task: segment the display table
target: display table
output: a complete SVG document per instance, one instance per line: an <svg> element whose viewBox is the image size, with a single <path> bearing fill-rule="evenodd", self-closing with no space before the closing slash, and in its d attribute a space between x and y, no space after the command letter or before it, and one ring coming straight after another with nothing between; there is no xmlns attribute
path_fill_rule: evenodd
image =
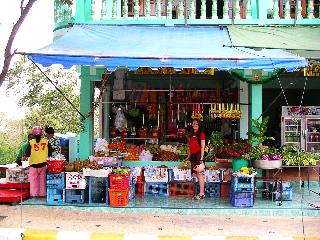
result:
<svg viewBox="0 0 320 240"><path fill-rule="evenodd" d="M122 166L127 167L138 167L155 166L161 166L174 167L183 166L183 162L179 161L123 161L122 164ZM206 167L211 166L216 166L216 162L207 162L205 163Z"/></svg>

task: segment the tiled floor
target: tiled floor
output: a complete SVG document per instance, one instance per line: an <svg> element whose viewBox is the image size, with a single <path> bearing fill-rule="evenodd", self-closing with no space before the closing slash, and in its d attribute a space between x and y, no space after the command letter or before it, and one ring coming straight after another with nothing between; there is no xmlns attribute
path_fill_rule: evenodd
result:
<svg viewBox="0 0 320 240"><path fill-rule="evenodd" d="M302 214L306 216L320 216L320 210L314 208L310 206L310 203L316 204L320 204L320 195L308 191L306 183L304 188L300 188L300 182L292 182L293 192L293 197L292 201L283 201L282 206L279 206L279 202L263 199L261 194L257 194L254 202L254 206L250 208L238 208L232 207L228 198L206 198L197 202L191 198L181 197L164 197L142 196L137 196L125 207L113 208L115 207L108 207L104 204L91 205L85 204L69 204L59 205L59 207L70 208L82 207L89 211L97 211L130 212L149 213L150 211L159 213L188 214L196 214L201 213L227 215L254 215L277 216L299 216ZM32 199L24 200L23 205L33 205L48 206L45 199ZM318 193L320 192L319 182L310 182L310 189Z"/></svg>

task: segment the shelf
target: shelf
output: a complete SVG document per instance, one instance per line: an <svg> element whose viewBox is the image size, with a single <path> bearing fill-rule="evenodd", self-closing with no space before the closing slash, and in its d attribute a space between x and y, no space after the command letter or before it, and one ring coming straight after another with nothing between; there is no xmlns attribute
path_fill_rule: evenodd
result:
<svg viewBox="0 0 320 240"><path fill-rule="evenodd" d="M307 144L320 144L320 142L307 142Z"/></svg>
<svg viewBox="0 0 320 240"><path fill-rule="evenodd" d="M137 167L154 166L160 166L164 165L168 167L182 166L183 164L183 162L179 161L123 161L122 164L122 166L129 167ZM206 167L211 166L215 166L216 164L216 162L207 162L205 163Z"/></svg>
<svg viewBox="0 0 320 240"><path fill-rule="evenodd" d="M286 144L287 143L300 144L300 142L283 142Z"/></svg>
<svg viewBox="0 0 320 240"><path fill-rule="evenodd" d="M290 130L292 131L287 130L289 131L285 130L285 133L296 133L296 131L292 130L294 131Z"/></svg>

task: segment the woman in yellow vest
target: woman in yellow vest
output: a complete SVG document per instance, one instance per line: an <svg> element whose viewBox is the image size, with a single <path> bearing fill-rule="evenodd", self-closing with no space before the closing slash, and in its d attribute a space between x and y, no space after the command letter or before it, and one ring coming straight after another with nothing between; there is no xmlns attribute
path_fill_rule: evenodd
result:
<svg viewBox="0 0 320 240"><path fill-rule="evenodd" d="M31 197L46 197L46 172L47 158L52 155L52 148L47 139L42 137L42 128L38 126L32 127L32 135L35 137L31 140L30 140L26 150L26 156L29 157L29 166L30 166L29 170L30 192Z"/></svg>

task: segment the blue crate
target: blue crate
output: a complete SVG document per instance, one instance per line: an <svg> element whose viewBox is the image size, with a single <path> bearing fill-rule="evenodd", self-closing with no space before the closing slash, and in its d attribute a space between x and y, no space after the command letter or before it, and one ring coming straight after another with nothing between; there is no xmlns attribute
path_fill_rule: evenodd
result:
<svg viewBox="0 0 320 240"><path fill-rule="evenodd" d="M61 189L47 188L47 203L50 204L61 204L65 203L65 189Z"/></svg>
<svg viewBox="0 0 320 240"><path fill-rule="evenodd" d="M87 178L88 182L89 192L88 194L89 204L102 203L108 204L108 190L107 192L108 186L108 178L106 177L95 177L91 176Z"/></svg>
<svg viewBox="0 0 320 240"><path fill-rule="evenodd" d="M80 204L87 202L88 194L88 193L87 189L66 189L65 192L65 202L68 203L82 203Z"/></svg>
<svg viewBox="0 0 320 240"><path fill-rule="evenodd" d="M291 186L290 188L287 188L283 189L282 194L282 201L292 201L293 194L293 190ZM278 192L275 192L275 196L276 194L275 199L276 201L280 201L280 191L276 191Z"/></svg>
<svg viewBox="0 0 320 240"><path fill-rule="evenodd" d="M144 195L147 196L168 196L169 194L169 187L168 183L164 183L162 182L158 183L154 182L146 182L144 188Z"/></svg>
<svg viewBox="0 0 320 240"><path fill-rule="evenodd" d="M231 192L230 195L230 202L233 207L253 207L254 199L254 193L252 192Z"/></svg>
<svg viewBox="0 0 320 240"><path fill-rule="evenodd" d="M129 200L130 200L134 199L135 195L135 184L131 184L130 186L129 195Z"/></svg>
<svg viewBox="0 0 320 240"><path fill-rule="evenodd" d="M220 183L212 182L208 182L210 183L205 183L204 188L205 196L210 197L220 197ZM199 194L200 190L199 183L197 183L199 182L195 183L195 193L196 195Z"/></svg>
<svg viewBox="0 0 320 240"><path fill-rule="evenodd" d="M248 177L232 176L231 180L231 184L230 191L233 192L253 192L254 190L254 177Z"/></svg>
<svg viewBox="0 0 320 240"><path fill-rule="evenodd" d="M65 188L65 174L63 173L56 174L52 174L48 173L46 177L46 184L47 188L52 188L61 189Z"/></svg>

